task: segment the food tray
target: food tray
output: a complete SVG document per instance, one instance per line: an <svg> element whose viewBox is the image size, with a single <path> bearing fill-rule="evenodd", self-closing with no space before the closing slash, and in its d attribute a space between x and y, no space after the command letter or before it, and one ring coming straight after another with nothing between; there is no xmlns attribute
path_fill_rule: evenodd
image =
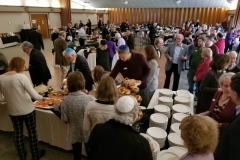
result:
<svg viewBox="0 0 240 160"><path fill-rule="evenodd" d="M38 100L33 103L36 108L49 109L53 109L54 107L54 105L50 106L47 104L49 103L53 102L51 103L58 103L56 104L60 105L61 101L60 99L50 98L44 98L44 100Z"/></svg>

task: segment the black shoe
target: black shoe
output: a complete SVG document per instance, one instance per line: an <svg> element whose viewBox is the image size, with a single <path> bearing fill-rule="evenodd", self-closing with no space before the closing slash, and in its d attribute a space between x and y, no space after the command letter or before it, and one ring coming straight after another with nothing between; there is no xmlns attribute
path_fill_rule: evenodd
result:
<svg viewBox="0 0 240 160"><path fill-rule="evenodd" d="M39 157L36 159L32 159L34 160L38 160L43 157L46 153L46 151L47 150L43 149L39 151Z"/></svg>

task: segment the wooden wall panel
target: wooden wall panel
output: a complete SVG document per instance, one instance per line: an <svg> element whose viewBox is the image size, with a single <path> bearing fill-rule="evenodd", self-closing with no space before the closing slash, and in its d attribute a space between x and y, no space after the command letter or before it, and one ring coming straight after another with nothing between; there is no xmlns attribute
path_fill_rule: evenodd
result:
<svg viewBox="0 0 240 160"><path fill-rule="evenodd" d="M127 20L129 21L129 24L140 24L143 22L158 22L161 24L167 25L171 25L174 23L179 26L183 23L188 19L195 20L199 19L201 24L202 23L206 23L210 25L214 25L223 21L223 19L227 17L227 14L228 8L109 8L109 19L110 23L114 23L119 24L124 21ZM239 19L240 17L240 12L239 14ZM240 18L239 21L240 23Z"/></svg>
<svg viewBox="0 0 240 160"><path fill-rule="evenodd" d="M71 4L70 0L60 0L61 8L61 24L63 25L67 25L70 21L71 23Z"/></svg>
<svg viewBox="0 0 240 160"><path fill-rule="evenodd" d="M234 18L234 26L238 29L240 29L240 1L238 1L236 12Z"/></svg>

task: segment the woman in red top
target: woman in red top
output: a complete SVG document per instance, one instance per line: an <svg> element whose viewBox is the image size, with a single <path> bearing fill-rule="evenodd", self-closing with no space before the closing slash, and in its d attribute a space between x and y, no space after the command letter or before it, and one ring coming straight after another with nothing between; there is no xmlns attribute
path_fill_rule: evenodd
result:
<svg viewBox="0 0 240 160"><path fill-rule="evenodd" d="M197 68L197 70L193 79L194 81L198 83L198 86L200 86L202 80L207 71L210 69L210 63L212 60L212 50L209 48L204 47L202 50L201 56L203 60L200 63ZM199 88L201 87L198 87L198 93L200 93Z"/></svg>
<svg viewBox="0 0 240 160"><path fill-rule="evenodd" d="M236 108L235 110L236 105L230 98L230 89L231 77L236 74L230 72L228 73L226 73L220 76L219 81L220 89L221 87L222 91L217 91L215 94L213 99L209 110L200 114L201 115L209 116L211 117L218 122L218 125L221 132L221 134L236 115Z"/></svg>

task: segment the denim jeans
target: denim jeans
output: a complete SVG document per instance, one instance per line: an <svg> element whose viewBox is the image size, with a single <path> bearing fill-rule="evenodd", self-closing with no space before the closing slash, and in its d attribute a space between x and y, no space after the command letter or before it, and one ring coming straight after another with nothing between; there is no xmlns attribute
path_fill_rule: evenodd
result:
<svg viewBox="0 0 240 160"><path fill-rule="evenodd" d="M188 77L189 91L189 92L193 94L195 84L196 86L195 95L197 96L198 95L197 90L197 84L193 79L195 75L196 71L197 70L194 70L190 68L189 68L187 76Z"/></svg>

